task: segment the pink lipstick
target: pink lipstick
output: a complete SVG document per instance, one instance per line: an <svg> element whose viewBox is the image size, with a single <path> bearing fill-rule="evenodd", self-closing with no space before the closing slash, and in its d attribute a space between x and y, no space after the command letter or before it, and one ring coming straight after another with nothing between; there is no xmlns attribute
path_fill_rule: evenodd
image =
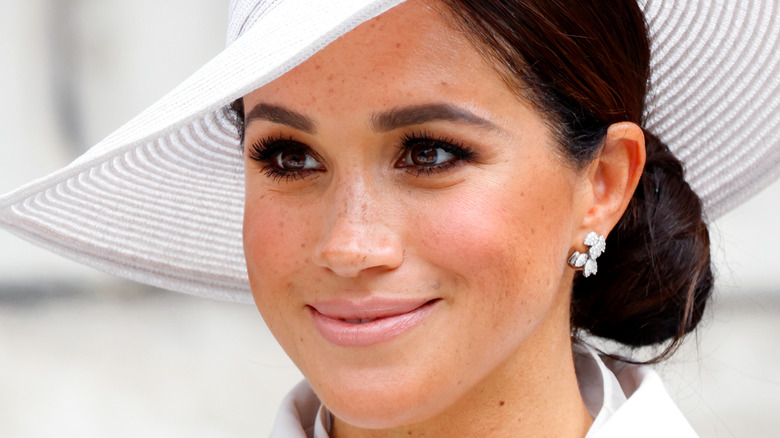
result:
<svg viewBox="0 0 780 438"><path fill-rule="evenodd" d="M386 341L412 329L431 313L435 305L439 300L415 299L408 300L392 299L370 298L357 300L339 300L323 301L307 306L312 317L315 327L326 340L336 345L346 347L358 347L367 346Z"/></svg>

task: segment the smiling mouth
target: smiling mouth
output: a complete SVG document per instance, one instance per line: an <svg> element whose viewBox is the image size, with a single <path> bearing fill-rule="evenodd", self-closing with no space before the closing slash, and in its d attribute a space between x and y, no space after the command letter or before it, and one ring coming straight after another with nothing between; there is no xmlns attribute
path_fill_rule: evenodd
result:
<svg viewBox="0 0 780 438"><path fill-rule="evenodd" d="M319 303L307 307L317 330L325 340L335 345L345 347L364 347L388 341L414 328L432 313L440 299L431 300L373 300L356 303L348 301L335 301Z"/></svg>

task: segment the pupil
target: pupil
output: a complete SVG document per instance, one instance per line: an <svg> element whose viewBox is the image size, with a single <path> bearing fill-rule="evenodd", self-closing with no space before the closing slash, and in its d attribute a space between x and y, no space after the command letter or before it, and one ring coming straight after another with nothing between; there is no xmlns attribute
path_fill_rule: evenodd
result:
<svg viewBox="0 0 780 438"><path fill-rule="evenodd" d="M293 170L299 170L304 168L306 161L306 153L300 150L296 150L292 151L283 152L281 158L281 163L284 169Z"/></svg>
<svg viewBox="0 0 780 438"><path fill-rule="evenodd" d="M437 148L431 147L423 147L425 148L414 149L412 156L412 161L417 165L431 165L436 163L438 154L437 152Z"/></svg>

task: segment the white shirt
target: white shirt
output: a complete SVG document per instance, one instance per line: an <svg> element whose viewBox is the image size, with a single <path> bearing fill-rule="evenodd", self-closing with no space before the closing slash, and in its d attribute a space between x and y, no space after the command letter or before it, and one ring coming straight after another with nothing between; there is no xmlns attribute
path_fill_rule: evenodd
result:
<svg viewBox="0 0 780 438"><path fill-rule="evenodd" d="M630 364L601 357L590 347L575 344L574 349L575 367L583 399L594 421L585 438L652 437L677 438L697 437L697 435L668 395L658 374L648 366ZM270 438L329 438L331 416L311 389L307 382L303 380L285 398L279 411Z"/></svg>

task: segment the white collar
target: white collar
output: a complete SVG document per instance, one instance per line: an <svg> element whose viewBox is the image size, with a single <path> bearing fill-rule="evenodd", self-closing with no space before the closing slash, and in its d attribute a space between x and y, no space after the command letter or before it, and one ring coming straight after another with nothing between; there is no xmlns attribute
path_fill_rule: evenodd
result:
<svg viewBox="0 0 780 438"><path fill-rule="evenodd" d="M648 366L630 364L599 356L590 346L576 344L573 348L577 375L581 393L594 422L585 438L650 437L669 436L685 438L697 436L667 393L658 374ZM318 399L307 382L303 380L284 398L270 437L275 438L329 438L331 415Z"/></svg>

